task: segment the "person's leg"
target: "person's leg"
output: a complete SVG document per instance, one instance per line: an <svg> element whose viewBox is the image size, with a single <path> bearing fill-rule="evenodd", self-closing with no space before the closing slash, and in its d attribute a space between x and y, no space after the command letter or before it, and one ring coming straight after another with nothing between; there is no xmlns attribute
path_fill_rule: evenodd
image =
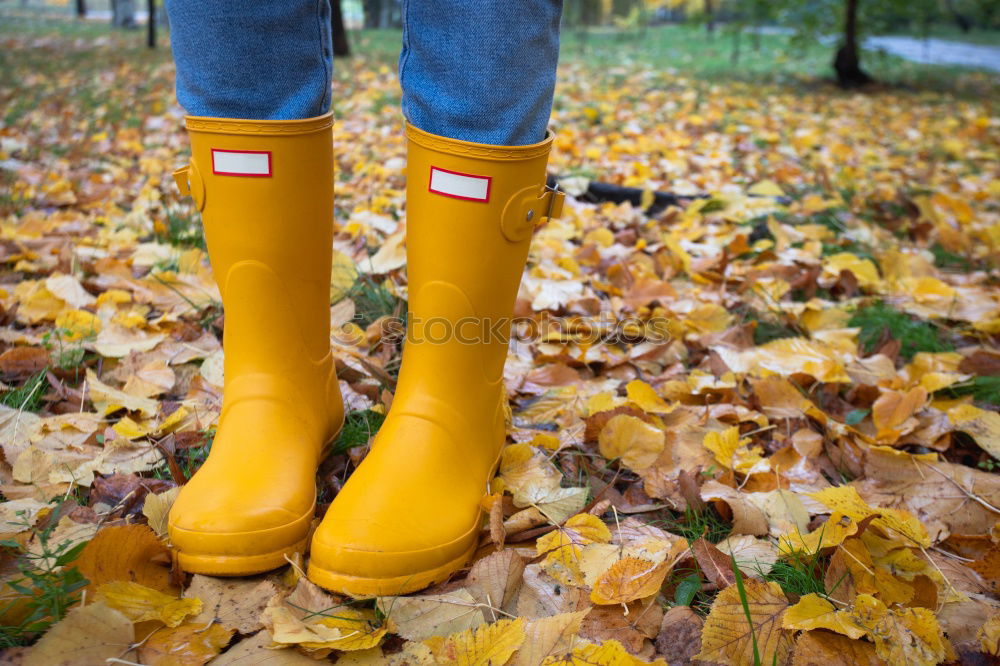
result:
<svg viewBox="0 0 1000 666"><path fill-rule="evenodd" d="M282 0L278 2L248 2L241 0L166 0L166 8L169 16L171 46L177 70L176 84L178 101L189 115L227 118L280 120L308 118L321 115L329 111L331 99L332 53L329 0Z"/></svg>
<svg viewBox="0 0 1000 666"><path fill-rule="evenodd" d="M330 113L330 45L328 0L289 0L246 3L233 0L168 0L180 100L190 114L186 119L192 153L190 164L174 174L183 193L191 195L202 215L209 254L225 311L224 343L225 359L223 405L209 459L182 489L169 515L169 535L183 570L209 574L251 574L284 565L288 554L303 549L315 506L315 473L325 444L334 437L342 422L343 409L330 349L329 285L333 230L332 117Z"/></svg>
<svg viewBox="0 0 1000 666"><path fill-rule="evenodd" d="M559 47L559 25L562 7L562 0L403 0L404 31L399 66L403 112L410 124L428 133L464 141L505 146L533 144L543 140L551 111Z"/></svg>
<svg viewBox="0 0 1000 666"><path fill-rule="evenodd" d="M465 564L475 549L481 523L480 505L506 437L503 372L513 307L535 225L560 211L562 196L545 188L547 158L553 138L545 129L551 108L558 44L559 2L552 0L422 0L405 4L405 34L401 73L408 127L407 204L408 335L393 405L367 456L339 493L313 539L309 577L324 587L353 594L402 595L443 579Z"/></svg>

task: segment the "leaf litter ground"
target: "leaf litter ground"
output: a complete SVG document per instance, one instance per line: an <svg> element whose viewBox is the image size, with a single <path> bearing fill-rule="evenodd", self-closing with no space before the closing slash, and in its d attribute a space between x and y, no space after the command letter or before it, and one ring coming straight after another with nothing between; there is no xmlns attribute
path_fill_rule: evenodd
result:
<svg viewBox="0 0 1000 666"><path fill-rule="evenodd" d="M483 509L488 515L476 561L444 585L407 597L353 600L328 594L303 579L301 560L272 575L238 580L184 575L172 568L164 521L176 491L208 454L220 403L223 318L195 211L174 192L170 174L187 150L168 57L126 47L121 37L28 28L4 32L0 188L0 534L0 622L7 658L35 664L104 663L108 658L148 664L309 663L507 663L938 664L1000 654L1000 462L1000 179L1000 120L991 101L885 89L852 95L824 87L701 81L636 65L599 68L572 57L562 68L553 121L557 136L550 170L572 194L586 190L587 179L679 195L682 202L650 217L628 204L569 202L566 214L536 234L517 304L518 323L505 374L511 413L509 441ZM322 510L361 458L384 416L398 371L400 318L406 313L404 155L396 76L382 58L360 56L337 77L335 266L331 279L331 320L350 426L317 475Z"/></svg>

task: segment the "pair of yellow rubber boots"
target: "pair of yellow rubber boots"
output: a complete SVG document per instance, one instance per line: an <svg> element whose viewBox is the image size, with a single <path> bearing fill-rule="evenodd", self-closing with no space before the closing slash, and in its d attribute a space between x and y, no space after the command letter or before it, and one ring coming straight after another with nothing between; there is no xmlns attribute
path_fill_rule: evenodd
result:
<svg viewBox="0 0 1000 666"><path fill-rule="evenodd" d="M339 493L312 538L308 577L324 588L357 596L406 594L443 580L466 563L475 550L482 519L480 504L505 439L503 372L511 314L534 225L561 210L562 195L545 188L546 161L553 137L529 146L503 147L470 143L432 135L408 126L407 241L410 330L392 408L368 454ZM330 345L330 283L333 225L332 115L293 121L261 121L187 117L193 157L175 176L182 193L191 195L202 212L209 254L224 304L225 387L218 429L208 460L181 491L169 514L169 535L184 571L217 575L247 575L283 566L288 555L304 550L315 507L315 473L327 446L336 437L345 418Z"/></svg>

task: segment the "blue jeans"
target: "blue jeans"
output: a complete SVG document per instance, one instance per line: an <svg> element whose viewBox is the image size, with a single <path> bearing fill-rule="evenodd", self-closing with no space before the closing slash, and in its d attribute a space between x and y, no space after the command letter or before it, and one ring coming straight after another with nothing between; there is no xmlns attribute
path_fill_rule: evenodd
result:
<svg viewBox="0 0 1000 666"><path fill-rule="evenodd" d="M399 61L403 112L409 122L422 130L456 139L499 145L525 145L542 140L551 110L559 45L559 24L563 0L403 0L403 46ZM192 115L252 119L291 119L312 117L327 112L331 103L332 54L329 0L166 0L177 72L177 93L180 104Z"/></svg>

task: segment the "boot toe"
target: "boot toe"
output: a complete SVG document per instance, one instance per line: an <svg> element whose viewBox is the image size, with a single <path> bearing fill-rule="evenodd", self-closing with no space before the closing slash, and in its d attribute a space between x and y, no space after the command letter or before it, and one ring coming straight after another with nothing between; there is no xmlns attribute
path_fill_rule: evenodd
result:
<svg viewBox="0 0 1000 666"><path fill-rule="evenodd" d="M486 486L472 474L455 475L454 447L446 430L432 420L400 414L386 422L368 456L338 494L312 540L309 576L315 583L332 590L357 596L406 594L446 578L469 559L476 545L483 516L479 504ZM407 465L398 464L405 457Z"/></svg>

